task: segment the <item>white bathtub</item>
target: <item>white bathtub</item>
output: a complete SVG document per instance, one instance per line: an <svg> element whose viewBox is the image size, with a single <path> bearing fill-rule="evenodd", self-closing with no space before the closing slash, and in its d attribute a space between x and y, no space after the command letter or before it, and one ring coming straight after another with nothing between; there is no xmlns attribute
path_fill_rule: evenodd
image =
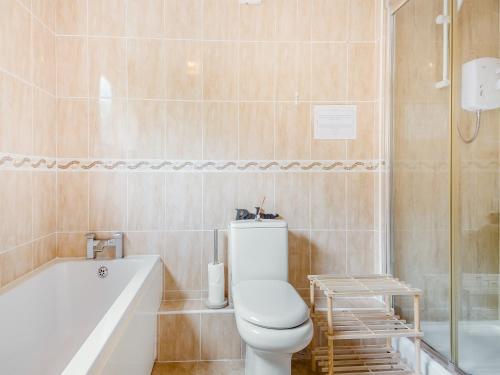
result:
<svg viewBox="0 0 500 375"><path fill-rule="evenodd" d="M162 286L162 266L158 256L140 256L114 260L57 260L26 278L0 291L0 374L18 375L57 374L71 375L86 374L118 374L142 375L150 374L156 355L156 314L161 302ZM100 278L97 273L100 266L108 267L108 277Z"/></svg>

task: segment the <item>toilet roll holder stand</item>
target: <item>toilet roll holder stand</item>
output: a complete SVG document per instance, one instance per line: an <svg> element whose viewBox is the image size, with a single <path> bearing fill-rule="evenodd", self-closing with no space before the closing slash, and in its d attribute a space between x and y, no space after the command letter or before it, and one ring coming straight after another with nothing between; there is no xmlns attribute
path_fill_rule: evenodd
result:
<svg viewBox="0 0 500 375"><path fill-rule="evenodd" d="M215 265L220 263L219 259L218 244L218 230L214 228L214 246L213 263L210 263ZM225 297L223 302L219 304L212 304L209 302L209 298L208 298L204 300L204 302L205 306L210 309L221 309L227 306L228 304L228 299L226 298Z"/></svg>

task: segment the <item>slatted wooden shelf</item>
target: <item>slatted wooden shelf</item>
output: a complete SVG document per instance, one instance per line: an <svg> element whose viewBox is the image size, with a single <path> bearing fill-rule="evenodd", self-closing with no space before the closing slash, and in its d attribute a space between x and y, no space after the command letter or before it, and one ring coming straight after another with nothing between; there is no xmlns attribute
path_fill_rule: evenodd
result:
<svg viewBox="0 0 500 375"><path fill-rule="evenodd" d="M313 370L336 375L359 375L363 374L396 375L420 374L420 339L423 335L420 329L419 306L421 291L389 275L309 275L310 285L311 313L315 326L315 333L325 338L329 346L313 348L312 354L313 359L312 364ZM391 347L391 340L395 337L413 337L415 341L415 371L410 368ZM414 324L409 324L403 319L396 315L391 307L391 300L392 296L405 296L413 298L414 308ZM344 298L373 298L380 302L377 307L369 308L345 307ZM365 345L358 347L338 347L337 343L343 340L360 340L360 342L380 342L380 338L386 344L382 346ZM326 298L327 304L326 309L316 309L316 290L320 291ZM322 340L313 340L318 342Z"/></svg>
<svg viewBox="0 0 500 375"><path fill-rule="evenodd" d="M316 326L329 338L334 340L359 339L370 339L400 337L422 337L422 332L415 330L413 326L397 316L391 311L372 310L374 311L367 311L357 312L351 311L335 312L332 319L333 331L333 335L328 335L328 320L327 313L315 313L315 317Z"/></svg>
<svg viewBox="0 0 500 375"><path fill-rule="evenodd" d="M363 375L367 374L388 375L408 375L414 373L401 358L400 354L396 352L390 347L377 345L367 345L369 346L351 347L334 347L333 370L335 374L344 375ZM327 347L315 348L312 354L316 370L321 373L328 373L330 361Z"/></svg>
<svg viewBox="0 0 500 375"><path fill-rule="evenodd" d="M313 283L327 296L382 296L393 295L402 296L406 295L408 296L421 295L421 290L411 287L405 283L397 279L387 275L353 276L323 275L310 275L308 277L311 283Z"/></svg>

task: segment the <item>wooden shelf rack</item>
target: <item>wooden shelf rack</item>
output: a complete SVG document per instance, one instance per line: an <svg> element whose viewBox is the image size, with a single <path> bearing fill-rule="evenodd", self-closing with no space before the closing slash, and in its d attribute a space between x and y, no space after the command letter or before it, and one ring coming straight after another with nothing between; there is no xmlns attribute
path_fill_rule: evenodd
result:
<svg viewBox="0 0 500 375"><path fill-rule="evenodd" d="M323 337L329 345L312 347L312 370L331 375L362 375L366 374L393 375L420 374L420 339L423 335L420 326L420 316L419 312L421 291L389 275L310 275L310 307L315 326L315 334L322 337L313 339L313 343ZM415 341L415 370L411 369L392 348L391 339L395 337L413 337ZM407 296L413 298L414 308L414 324L409 324L395 314L391 306L392 296ZM385 303L372 309L362 308L363 309L336 307L335 301L348 297L380 297ZM316 294L318 290L326 297L327 303L326 312L316 308ZM369 342L378 344L351 346L339 346L340 340L356 340L362 343ZM386 341L382 346L380 341Z"/></svg>

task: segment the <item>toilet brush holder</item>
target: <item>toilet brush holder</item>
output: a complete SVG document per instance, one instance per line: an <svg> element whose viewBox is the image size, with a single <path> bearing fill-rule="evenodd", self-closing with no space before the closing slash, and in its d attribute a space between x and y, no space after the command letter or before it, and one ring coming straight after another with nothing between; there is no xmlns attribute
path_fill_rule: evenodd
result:
<svg viewBox="0 0 500 375"><path fill-rule="evenodd" d="M208 264L208 298L204 302L207 307L211 309L217 309L224 308L229 303L225 297L224 263L219 262L218 247L218 230L214 229L214 255L213 262Z"/></svg>

